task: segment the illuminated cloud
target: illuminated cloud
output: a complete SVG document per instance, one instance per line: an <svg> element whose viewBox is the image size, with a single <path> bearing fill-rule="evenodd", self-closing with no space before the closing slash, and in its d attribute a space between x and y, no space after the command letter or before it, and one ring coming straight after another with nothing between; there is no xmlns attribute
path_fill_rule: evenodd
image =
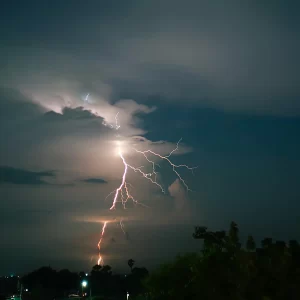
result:
<svg viewBox="0 0 300 300"><path fill-rule="evenodd" d="M171 197L173 197L174 201L175 212L178 214L183 215L186 213L189 213L189 205L188 201L187 192L183 185L182 184L179 179L177 179L169 186L168 190L170 194Z"/></svg>
<svg viewBox="0 0 300 300"><path fill-rule="evenodd" d="M23 20L25 27L29 26L30 30L20 32L6 23L14 17L2 18L2 28L11 28L17 36L3 31L4 36L9 34L8 41L14 40L19 47L14 47L14 42L2 43L0 60L3 70L0 75L1 82L17 88L25 92L38 103L43 102L46 108L59 111L62 106L73 105L76 98L83 101L90 92L88 104L93 105L99 101L94 96L114 102L123 97L134 99L147 104L149 96L160 96L161 100L170 103L188 103L194 106L217 108L223 110L262 114L289 115L299 115L300 107L297 100L300 94L297 73L300 64L299 55L300 44L297 34L299 30L299 23L293 9L286 9L287 4L280 0L275 4L271 2L262 7L259 1L254 1L249 5L230 0L224 5L221 0L205 1L190 0L186 3L178 0L152 1L134 1L123 3L109 8L95 2L59 7L69 15L67 26L64 18L38 10L41 29L37 30L36 26ZM114 115L109 105L105 109L106 119ZM30 15L35 11L30 4L23 9ZM24 47L20 48L18 41L24 40ZM125 16L130 20L125 26L123 21ZM90 11L97 11L98 15L90 15ZM53 33L45 38L44 32ZM10 14L16 13L12 7ZM64 28L63 33L56 28ZM38 35L33 37L32 30Z"/></svg>

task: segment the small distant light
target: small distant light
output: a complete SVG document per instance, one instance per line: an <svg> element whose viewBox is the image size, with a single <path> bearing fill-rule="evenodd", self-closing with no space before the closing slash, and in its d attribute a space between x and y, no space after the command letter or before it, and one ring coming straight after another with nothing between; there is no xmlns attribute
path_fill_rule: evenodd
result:
<svg viewBox="0 0 300 300"><path fill-rule="evenodd" d="M25 289L26 292L28 292L28 289Z"/></svg>
<svg viewBox="0 0 300 300"><path fill-rule="evenodd" d="M88 276L88 273L84 274L87 276Z"/></svg>

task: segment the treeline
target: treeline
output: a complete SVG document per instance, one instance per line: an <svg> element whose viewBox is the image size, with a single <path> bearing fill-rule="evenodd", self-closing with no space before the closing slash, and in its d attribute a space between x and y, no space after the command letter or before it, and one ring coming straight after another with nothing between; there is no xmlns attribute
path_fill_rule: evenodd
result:
<svg viewBox="0 0 300 300"><path fill-rule="evenodd" d="M75 273L65 269L65 270L56 271L50 267L43 267L28 274L21 279L23 290L23 299L38 300L49 300L66 298L71 294L84 295L89 298L91 295L93 300L100 299L112 299L119 300L127 298L127 293L129 293L133 296L143 293L145 289L142 282L149 274L146 268L134 267L134 262L131 258L128 262L131 271L127 275L113 274L112 269L109 265L102 266L98 265L94 266L89 274L83 272ZM82 286L84 281L87 286Z"/></svg>
<svg viewBox="0 0 300 300"><path fill-rule="evenodd" d="M150 274L145 268L135 267L135 262L131 259L127 262L130 270L126 276L113 273L110 266L94 266L89 274L81 273L73 273L67 270L56 271L48 267L41 268L25 276L21 280L24 289L28 289L28 293L24 295L23 299L42 300L58 299L72 293L81 293L82 282L87 280L87 285L83 291L94 300L98 299L125 300L129 294L129 300L191 300L195 299L210 300L267 300L300 299L300 246L296 240L291 240L287 243L283 241L273 241L271 237L261 240L261 244L258 248L253 237L249 236L244 246L240 242L238 225L232 221L228 231L211 231L206 227L196 227L192 238L202 240L202 251L178 256L173 262L162 265Z"/></svg>
<svg viewBox="0 0 300 300"><path fill-rule="evenodd" d="M216 299L229 300L267 300L300 299L300 248L297 240L290 240L287 244L283 241L274 241L270 238L266 238L261 241L261 247L257 247L252 236L248 237L246 244L242 247L239 238L239 230L236 223L232 222L229 231L209 231L207 227L196 227L192 237L203 241L202 252L183 255L178 257L171 263L163 265L150 275L145 282L147 290L142 299L154 300L185 299L195 299L212 300Z"/></svg>
<svg viewBox="0 0 300 300"><path fill-rule="evenodd" d="M9 294L13 294L18 292L18 289L19 277L12 275L8 276L0 277L0 300L2 300L6 299L5 296L5 295Z"/></svg>

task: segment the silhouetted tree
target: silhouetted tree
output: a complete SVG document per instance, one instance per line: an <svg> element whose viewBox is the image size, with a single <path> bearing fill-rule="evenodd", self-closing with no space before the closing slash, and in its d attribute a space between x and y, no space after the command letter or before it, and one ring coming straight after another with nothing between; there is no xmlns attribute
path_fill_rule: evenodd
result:
<svg viewBox="0 0 300 300"><path fill-rule="evenodd" d="M267 248L271 248L272 244L273 243L272 238L264 238L261 242L261 244L262 248L267 249Z"/></svg>
<svg viewBox="0 0 300 300"><path fill-rule="evenodd" d="M92 269L91 273L96 273L101 271L102 267L103 266L97 264L93 266Z"/></svg>
<svg viewBox="0 0 300 300"><path fill-rule="evenodd" d="M146 281L148 299L155 300L182 299L259 300L269 300L300 299L300 247L297 241L291 240L288 247L284 241L273 242L272 238L266 238L261 241L262 247L255 250L255 242L253 236L249 236L243 249L239 241L239 231L236 222L231 222L228 236L225 231L210 231L205 227L196 227L193 238L203 240L203 247L201 253L196 253L179 257L173 262L162 266L151 274Z"/></svg>
<svg viewBox="0 0 300 300"><path fill-rule="evenodd" d="M78 274L70 272L70 271L65 269L58 272L49 267L43 267L39 269L30 273L22 278L22 282L25 287L29 289L32 293L32 299L53 299L54 297L65 296L72 290L78 290L80 281Z"/></svg>
<svg viewBox="0 0 300 300"><path fill-rule="evenodd" d="M79 271L79 276L80 278L84 278L85 276L85 272L81 271L80 273Z"/></svg>
<svg viewBox="0 0 300 300"><path fill-rule="evenodd" d="M239 230L236 222L231 222L228 234L224 231L211 231L204 227L196 227L192 237L203 241L202 250L197 253L191 253L179 256L172 262L163 265L149 275L148 269L141 267L136 267L133 259L127 260L131 271L127 277L113 274L111 267L107 265L103 266L95 265L87 278L94 295L102 299L126 299L126 290L130 293L131 299L164 300L182 299L223 300L269 300L300 299L300 246L296 240L290 240L288 245L283 241L274 241L269 237L261 240L261 248L256 248L253 236L249 235L244 248L239 243ZM43 267L23 277L22 282L25 288L29 288L32 293L31 300L40 299L49 300L54 296L66 296L70 290L80 288L80 276L85 277L83 272L77 274L66 270L56 271L49 267Z"/></svg>
<svg viewBox="0 0 300 300"><path fill-rule="evenodd" d="M256 247L255 241L252 235L249 235L247 239L246 245L246 249L249 251L254 251Z"/></svg>
<svg viewBox="0 0 300 300"><path fill-rule="evenodd" d="M129 259L128 261L128 265L130 268L132 272L132 269L134 265L135 261L133 259Z"/></svg>
<svg viewBox="0 0 300 300"><path fill-rule="evenodd" d="M233 247L233 250L240 249L241 245L239 242L239 232L238 225L234 222L232 221L230 225L229 233L228 234L228 238L230 245L230 247Z"/></svg>

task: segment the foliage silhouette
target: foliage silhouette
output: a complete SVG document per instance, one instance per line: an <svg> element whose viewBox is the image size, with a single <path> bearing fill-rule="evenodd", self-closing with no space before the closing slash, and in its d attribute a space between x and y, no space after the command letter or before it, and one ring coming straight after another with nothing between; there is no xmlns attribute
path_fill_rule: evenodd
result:
<svg viewBox="0 0 300 300"><path fill-rule="evenodd" d="M232 300L267 300L300 299L300 244L295 240L291 240L287 243L283 241L274 241L271 237L264 238L261 242L261 247L257 248L253 236L249 235L243 248L240 242L238 224L231 222L228 231L212 231L203 226L195 227L193 238L203 241L203 245L201 251L194 253L189 253L178 256L174 261L160 266L150 274L146 268L135 266L135 260L129 259L127 263L131 271L127 276L114 274L111 267L107 266L94 265L88 277L84 272L74 273L67 270L56 271L49 267L43 267L23 277L21 283L31 291L31 298L24 297L24 300L52 299L67 296L71 291L80 292L82 279L88 280L88 287L85 291L92 291L93 299L104 299L125 300L128 291L131 300L169 300L173 299Z"/></svg>
<svg viewBox="0 0 300 300"><path fill-rule="evenodd" d="M236 222L231 222L228 234L224 231L209 231L207 227L201 226L196 227L192 237L203 241L203 246L200 253L193 253L179 256L171 263L163 265L151 274L145 282L147 299L155 300L182 299L259 300L269 300L300 299L300 248L298 242L294 240L289 241L288 247L284 241L275 241L271 238L266 238L261 241L262 248L256 248L254 237L249 235L244 249L239 242L239 230Z"/></svg>
<svg viewBox="0 0 300 300"><path fill-rule="evenodd" d="M130 268L132 272L132 269L134 265L135 261L133 259L129 259L128 261L128 265Z"/></svg>

